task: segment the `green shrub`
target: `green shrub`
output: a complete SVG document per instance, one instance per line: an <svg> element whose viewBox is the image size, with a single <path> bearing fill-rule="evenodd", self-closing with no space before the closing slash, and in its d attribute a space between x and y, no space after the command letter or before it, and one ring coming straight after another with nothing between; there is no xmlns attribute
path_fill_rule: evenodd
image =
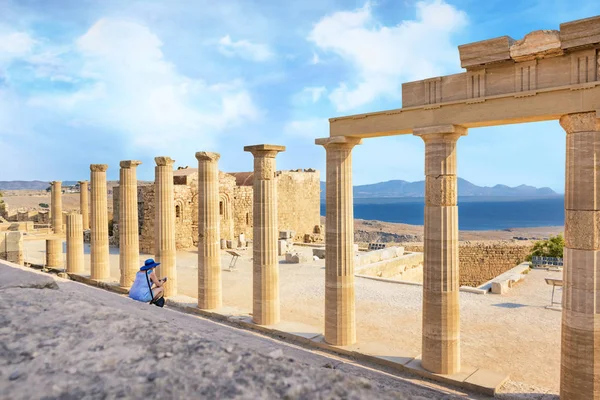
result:
<svg viewBox="0 0 600 400"><path fill-rule="evenodd" d="M552 236L546 240L538 241L535 243L531 253L527 258L527 261L531 261L533 256L546 257L554 257L563 258L563 249L565 245L564 239L561 233L555 236Z"/></svg>

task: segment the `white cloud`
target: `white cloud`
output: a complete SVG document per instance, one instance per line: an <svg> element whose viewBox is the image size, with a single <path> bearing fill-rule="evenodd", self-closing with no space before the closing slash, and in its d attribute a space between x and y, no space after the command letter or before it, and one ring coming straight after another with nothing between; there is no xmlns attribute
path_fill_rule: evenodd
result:
<svg viewBox="0 0 600 400"><path fill-rule="evenodd" d="M10 32L12 33L0 34L0 56L14 57L18 57L26 55L30 53L35 43L35 42L27 33L21 32Z"/></svg>
<svg viewBox="0 0 600 400"><path fill-rule="evenodd" d="M459 30L467 24L466 14L441 0L421 1L416 4L416 18L412 20L405 20L392 27L381 26L372 15L370 2L358 10L337 12L323 18L315 25L308 38L323 51L333 52L354 67L356 75L352 82L341 82L337 88L331 92L329 98L339 111L349 110L366 104L381 96L400 98L402 82L440 75L453 67L458 68L458 54L457 47L451 43L451 35Z"/></svg>
<svg viewBox="0 0 600 400"><path fill-rule="evenodd" d="M267 45L252 43L246 40L233 41L228 34L219 40L219 51L223 54L230 57L236 56L253 61L265 61L271 58L273 54Z"/></svg>
<svg viewBox="0 0 600 400"><path fill-rule="evenodd" d="M315 65L320 63L320 59L318 54L313 52L313 56L311 62L312 65Z"/></svg>
<svg viewBox="0 0 600 400"><path fill-rule="evenodd" d="M284 133L287 135L313 139L325 137L329 137L329 120L326 118L313 118L311 119L299 120L291 121L284 126Z"/></svg>
<svg viewBox="0 0 600 400"><path fill-rule="evenodd" d="M80 81L76 92L68 93L48 93L30 98L28 104L33 107L41 107L64 113L78 126L86 124L104 127L113 132L120 132L134 144L160 150L176 141L185 142L192 139L209 148L220 131L246 121L260 119L261 114L241 80L209 84L197 79L193 79L181 74L173 64L166 60L161 49L162 44L159 38L145 26L133 21L116 19L101 19L76 41L75 52L80 59L76 70L64 76L76 75Z"/></svg>
<svg viewBox="0 0 600 400"><path fill-rule="evenodd" d="M327 90L323 85L319 87L306 87L301 91L297 93L292 97L292 101L295 105L300 106L308 105L317 103L322 97L322 96L326 94Z"/></svg>

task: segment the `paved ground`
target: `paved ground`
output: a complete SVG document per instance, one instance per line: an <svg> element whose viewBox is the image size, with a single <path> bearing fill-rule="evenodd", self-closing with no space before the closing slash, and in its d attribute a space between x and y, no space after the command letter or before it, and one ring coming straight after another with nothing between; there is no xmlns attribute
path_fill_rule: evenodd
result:
<svg viewBox="0 0 600 400"><path fill-rule="evenodd" d="M545 309L550 301L551 287L546 285L543 278L558 274L534 269L525 280L506 295L479 295L461 292L461 339L463 365L508 373L514 382L503 390L510 393L558 393L560 354L560 312ZM422 287L382 282L356 278L356 293L358 345L353 347L357 350L384 355L392 349L406 349L418 352L421 346ZM314 326L319 331L323 325L324 260L299 265L280 262L280 270L282 319ZM237 265L238 272L223 271L224 306L235 308L243 312L251 312L251 250L246 250ZM178 274L181 294L196 298L197 288L197 253L191 252L178 252ZM26 242L27 250L26 259L40 262L43 258L43 242ZM116 253L111 256L112 276L118 281L118 249L110 249ZM222 265L227 266L232 257L223 252ZM311 252L310 248L297 247L300 251ZM558 290L557 299L563 294Z"/></svg>
<svg viewBox="0 0 600 400"><path fill-rule="evenodd" d="M136 302L119 295L33 271L0 264L0 364L0 399L30 399L195 398L230 398L251 399L262 398L315 399L336 398L359 399L440 399L481 398L427 384L435 388L424 386L415 378L399 378L380 373L360 366L197 317Z"/></svg>

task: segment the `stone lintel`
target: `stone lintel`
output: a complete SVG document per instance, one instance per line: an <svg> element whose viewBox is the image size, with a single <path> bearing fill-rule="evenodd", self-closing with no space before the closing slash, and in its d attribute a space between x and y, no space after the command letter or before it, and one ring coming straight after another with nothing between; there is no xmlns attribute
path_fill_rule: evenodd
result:
<svg viewBox="0 0 600 400"><path fill-rule="evenodd" d="M458 46L461 63L461 67L468 69L473 68L477 68L483 65L502 62L511 60L510 49L511 45L516 41L508 36L503 36L495 38L476 42Z"/></svg>
<svg viewBox="0 0 600 400"><path fill-rule="evenodd" d="M220 158L220 154L215 152L196 152L195 155L196 159L200 161L210 161L215 162L219 160Z"/></svg>
<svg viewBox="0 0 600 400"><path fill-rule="evenodd" d="M159 156L154 158L157 165L158 166L164 166L173 165L175 161L176 160L174 160L167 156Z"/></svg>
<svg viewBox="0 0 600 400"><path fill-rule="evenodd" d="M142 162L137 160L125 160L120 162L120 167L123 168L134 168L141 164L142 164Z"/></svg>
<svg viewBox="0 0 600 400"><path fill-rule="evenodd" d="M585 132L600 131L600 110L595 111L597 112L580 113L563 115L559 120L560 124L566 132L568 134L581 132Z"/></svg>
<svg viewBox="0 0 600 400"><path fill-rule="evenodd" d="M324 146L326 148L331 145L344 145L352 147L356 145L362 144L362 140L361 138L342 136L336 136L332 137L315 139L315 144Z"/></svg>
<svg viewBox="0 0 600 400"><path fill-rule="evenodd" d="M564 49L586 46L592 46L599 42L600 42L600 16L595 16L589 18L568 22L560 24L560 33L561 47Z"/></svg>
<svg viewBox="0 0 600 400"><path fill-rule="evenodd" d="M254 156L263 152L268 153L275 152L276 155L278 152L282 152L286 150L285 146L268 144L260 144L258 145L244 146L244 151L249 152L251 152Z"/></svg>
<svg viewBox="0 0 600 400"><path fill-rule="evenodd" d="M457 125L447 124L445 125L441 125L425 127L415 128L413 129L413 133L415 136L419 136L425 140L437 138L451 138L451 135L455 135L457 140L461 136L467 136L467 128Z"/></svg>
<svg viewBox="0 0 600 400"><path fill-rule="evenodd" d="M90 170L94 172L104 172L108 169L108 165L106 164L91 164L90 166Z"/></svg>
<svg viewBox="0 0 600 400"><path fill-rule="evenodd" d="M518 62L550 57L559 56L564 53L562 49L558 30L538 30L528 34L522 39L515 42L510 48L510 54L512 59Z"/></svg>

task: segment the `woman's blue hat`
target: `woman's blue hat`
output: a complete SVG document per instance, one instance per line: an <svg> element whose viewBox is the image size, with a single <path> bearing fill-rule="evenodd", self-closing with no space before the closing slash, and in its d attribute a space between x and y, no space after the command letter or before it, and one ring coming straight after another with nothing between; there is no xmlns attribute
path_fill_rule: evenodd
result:
<svg viewBox="0 0 600 400"><path fill-rule="evenodd" d="M161 264L154 261L154 259L148 259L145 261L145 265L140 268L141 271L146 271L152 268L154 268Z"/></svg>

